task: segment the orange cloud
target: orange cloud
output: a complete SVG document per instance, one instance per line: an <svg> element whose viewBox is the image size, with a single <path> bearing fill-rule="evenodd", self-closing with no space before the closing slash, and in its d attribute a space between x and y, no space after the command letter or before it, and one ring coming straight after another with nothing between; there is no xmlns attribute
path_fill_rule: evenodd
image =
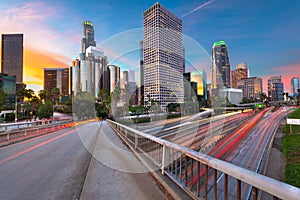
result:
<svg viewBox="0 0 300 200"><path fill-rule="evenodd" d="M67 58L67 57L49 52L43 52L33 49L25 49L24 54L24 67L23 71L24 83L26 84L43 86L43 81L44 75L43 68L64 68L69 67L71 63L71 59Z"/></svg>
<svg viewBox="0 0 300 200"><path fill-rule="evenodd" d="M274 75L270 75L268 76L262 77L263 81L263 89L267 94L267 87L268 79L272 76L276 76L281 75L282 77L282 81L284 85L284 92L291 93L290 88L290 82L293 77L297 77L300 78L300 63L295 63L297 64L293 64L284 66L274 67L271 69L269 70L271 71L275 74Z"/></svg>

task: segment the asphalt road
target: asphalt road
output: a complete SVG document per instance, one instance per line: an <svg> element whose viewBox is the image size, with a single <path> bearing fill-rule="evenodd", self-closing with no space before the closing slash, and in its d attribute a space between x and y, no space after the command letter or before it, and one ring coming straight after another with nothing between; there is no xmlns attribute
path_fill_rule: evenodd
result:
<svg viewBox="0 0 300 200"><path fill-rule="evenodd" d="M109 149L112 144L123 145L120 148L127 151L129 156L133 160L129 160L133 166L137 166L138 161L120 140L105 122L105 128L98 122L92 122L80 126L65 129L8 146L0 148L0 200L52 200L101 199L165 199L165 196L156 185L152 177L147 173L138 173L138 174L123 172L108 165L102 164L97 157L97 148L103 149L102 145L106 145ZM129 167L124 160L129 161L118 154L119 149L111 155L117 155L105 157L108 163L122 163ZM104 134L108 134L112 143L101 143ZM104 155L108 155L106 150Z"/></svg>
<svg viewBox="0 0 300 200"><path fill-rule="evenodd" d="M91 155L82 144L78 136L76 128L68 128L63 130L8 146L0 149L0 199L5 200L13 200L17 199L30 200L37 199L41 200L46 199L78 199L85 179ZM88 124L80 126L80 129L88 129L93 130L90 127L97 124ZM97 128L92 132L86 132L91 136L97 132Z"/></svg>

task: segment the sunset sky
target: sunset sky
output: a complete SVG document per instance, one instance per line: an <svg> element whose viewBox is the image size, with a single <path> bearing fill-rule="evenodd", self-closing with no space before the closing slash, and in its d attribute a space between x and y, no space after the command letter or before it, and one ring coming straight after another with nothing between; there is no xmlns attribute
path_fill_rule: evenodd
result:
<svg viewBox="0 0 300 200"><path fill-rule="evenodd" d="M266 1L256 0L188 0L180 0L176 1L161 1L159 2L183 20L183 33L192 41L198 44L209 57L213 43L219 40L225 40L228 46L231 68L234 69L236 64L244 62L248 63L251 76L263 77L265 89L267 78L272 75L282 75L286 92L289 92L289 83L292 76L300 77L300 30L299 21L300 1L296 0L285 1L281 0ZM125 40L123 44L119 42L113 43L111 37L129 30L142 28L142 13L156 2L148 0L140 1L92 0L88 1L70 0L46 0L42 1L36 0L0 0L0 33L24 33L24 80L28 87L37 91L43 88L43 68L69 67L79 52L82 30L82 21L87 20L92 21L95 25L95 36L97 44L107 41L111 49L103 49L106 54L112 55L117 52L113 47L120 46L130 46L130 40ZM130 56L124 57L123 62L135 64L139 61ZM138 41L143 36L139 33ZM194 65L201 65L195 61Z"/></svg>

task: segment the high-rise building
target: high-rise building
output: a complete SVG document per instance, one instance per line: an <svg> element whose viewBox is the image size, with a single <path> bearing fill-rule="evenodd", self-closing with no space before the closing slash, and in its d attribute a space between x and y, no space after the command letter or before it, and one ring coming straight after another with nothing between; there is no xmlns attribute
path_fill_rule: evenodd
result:
<svg viewBox="0 0 300 200"><path fill-rule="evenodd" d="M96 99L99 97L100 91L104 88L109 89L107 82L107 78L108 74L106 69L108 61L107 62L107 57L105 57L103 51L96 47L92 46L91 46L86 49L86 54L85 59L80 61L80 91L85 92L87 92L94 96Z"/></svg>
<svg viewBox="0 0 300 200"><path fill-rule="evenodd" d="M70 72L71 76L70 76L71 78L71 82L70 80L71 84L70 83L71 87L71 92L72 96L76 96L80 91L80 61L78 58L76 59L72 62L71 70L70 68L71 74Z"/></svg>
<svg viewBox="0 0 300 200"><path fill-rule="evenodd" d="M283 84L281 80L281 76L273 76L275 77L270 77L270 79L268 79L268 95L271 99L271 101L283 101L284 99L284 97L283 92L284 94Z"/></svg>
<svg viewBox="0 0 300 200"><path fill-rule="evenodd" d="M159 3L156 3L143 13L143 28L144 32L143 47L143 55L144 93L144 101L145 105L150 105L152 100L159 101L162 111L166 111L168 103L181 103L184 101L183 82L183 55L182 32L182 20L177 17Z"/></svg>
<svg viewBox="0 0 300 200"><path fill-rule="evenodd" d="M140 105L144 105L144 70L143 63L144 65L143 56L143 41L141 41L140 44L140 85L138 97L138 104Z"/></svg>
<svg viewBox="0 0 300 200"><path fill-rule="evenodd" d="M218 41L213 44L212 51L212 89L217 88L230 88L231 86L230 73L230 65L228 51L226 43L223 41Z"/></svg>
<svg viewBox="0 0 300 200"><path fill-rule="evenodd" d="M236 69L231 71L231 78L232 84L232 88L237 88L237 81L238 81L244 78L249 78L249 71L246 63L236 64Z"/></svg>
<svg viewBox="0 0 300 200"><path fill-rule="evenodd" d="M120 67L119 67L115 65L108 65L109 72L110 76L109 75L110 79L109 81L110 83L110 93L112 93L115 89L116 87L120 87Z"/></svg>
<svg viewBox="0 0 300 200"><path fill-rule="evenodd" d="M298 90L299 88L299 78L295 77L294 76L291 80L290 87L291 91L291 95L294 97L297 97L299 94Z"/></svg>
<svg viewBox="0 0 300 200"><path fill-rule="evenodd" d="M0 87L7 95L7 101L4 106L4 109L9 110L13 110L15 109L16 97L16 75L10 75L2 73L0 73Z"/></svg>
<svg viewBox="0 0 300 200"><path fill-rule="evenodd" d="M85 21L82 23L83 27L83 32L81 44L81 53L85 53L86 49L91 46L96 46L96 43L94 39L94 24L92 22L88 21Z"/></svg>
<svg viewBox="0 0 300 200"><path fill-rule="evenodd" d="M1 72L6 74L15 75L16 75L16 82L18 83L22 83L23 81L23 34L2 34L2 47Z"/></svg>
<svg viewBox="0 0 300 200"><path fill-rule="evenodd" d="M127 71L123 71L123 74L121 82L121 89L125 90L126 84L128 84L129 80L129 72Z"/></svg>
<svg viewBox="0 0 300 200"><path fill-rule="evenodd" d="M262 93L262 79L257 77L252 77L248 78L244 78L240 80L237 81L236 86L238 89L242 89L243 93L243 97L246 97L250 99L253 98L255 99L260 98L260 94Z"/></svg>
<svg viewBox="0 0 300 200"><path fill-rule="evenodd" d="M50 92L55 88L59 88L61 97L62 96L68 96L69 94L69 68L44 68L44 90L46 90Z"/></svg>
<svg viewBox="0 0 300 200"><path fill-rule="evenodd" d="M197 89L197 82L195 82L191 81L191 72L188 72L183 74L184 78L184 101L187 102L196 102L198 100Z"/></svg>
<svg viewBox="0 0 300 200"><path fill-rule="evenodd" d="M206 101L207 97L207 89L206 87L207 83L206 78L206 74L204 70L199 70L191 72L185 73L184 72L185 85L184 89L185 95L185 101L194 101L196 100L200 102L205 99ZM193 96L196 95L197 99L193 99Z"/></svg>

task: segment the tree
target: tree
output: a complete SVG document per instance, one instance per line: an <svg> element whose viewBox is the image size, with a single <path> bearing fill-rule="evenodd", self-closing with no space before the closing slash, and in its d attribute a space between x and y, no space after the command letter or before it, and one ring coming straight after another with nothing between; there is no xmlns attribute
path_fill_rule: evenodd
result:
<svg viewBox="0 0 300 200"><path fill-rule="evenodd" d="M40 90L38 93L38 95L41 101L42 99L42 101L45 100L50 100L50 96L51 96L49 91L45 90Z"/></svg>
<svg viewBox="0 0 300 200"><path fill-rule="evenodd" d="M7 100L7 95L8 97L7 93L4 92L3 89L0 88L0 112L2 110L4 105L5 105Z"/></svg>
<svg viewBox="0 0 300 200"><path fill-rule="evenodd" d="M48 118L52 117L53 113L53 106L51 101L46 100L44 103L45 104L41 104L38 111L38 117L41 119L50 119Z"/></svg>
<svg viewBox="0 0 300 200"><path fill-rule="evenodd" d="M58 88L53 88L51 92L51 94L52 100L54 104L58 104L60 93L60 89Z"/></svg>
<svg viewBox="0 0 300 200"><path fill-rule="evenodd" d="M34 91L31 89L24 89L24 97L28 99L29 100L30 100L34 97L32 96L35 96Z"/></svg>
<svg viewBox="0 0 300 200"><path fill-rule="evenodd" d="M38 114L38 109L41 103L41 101L37 96L33 96L31 100L32 110L33 110L33 114L35 117L35 121Z"/></svg>
<svg viewBox="0 0 300 200"><path fill-rule="evenodd" d="M95 117L95 101L94 96L86 92L82 92L80 93L74 97L73 102L72 110L74 115L80 120L87 119Z"/></svg>

